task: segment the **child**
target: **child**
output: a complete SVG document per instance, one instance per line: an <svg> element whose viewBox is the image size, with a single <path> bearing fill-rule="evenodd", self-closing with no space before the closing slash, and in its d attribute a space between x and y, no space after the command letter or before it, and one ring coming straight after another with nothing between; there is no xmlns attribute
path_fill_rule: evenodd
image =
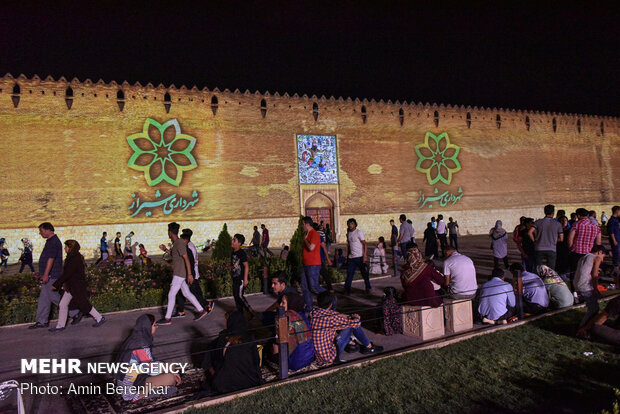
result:
<svg viewBox="0 0 620 414"><path fill-rule="evenodd" d="M236 306L238 311L245 311L252 312L251 308L244 296L244 288L248 283L249 265L247 255L245 251L241 249L241 247L245 241L245 237L241 234L235 234L231 243L233 250L231 257L231 271L233 287L233 294Z"/></svg>
<svg viewBox="0 0 620 414"><path fill-rule="evenodd" d="M29 239L23 238L21 240L25 248L21 249L23 253L22 253L20 258L21 264L19 273L23 273L22 272L26 266L30 267L32 273L34 273L33 261L32 248L32 244Z"/></svg>
<svg viewBox="0 0 620 414"><path fill-rule="evenodd" d="M289 253L289 246L283 244L281 253L280 254L280 259L284 261L286 261Z"/></svg>
<svg viewBox="0 0 620 414"><path fill-rule="evenodd" d="M379 237L378 244L376 248L375 248L371 257L371 266L370 273L375 274L380 274L384 275L387 274L388 266L385 259L385 241L384 237Z"/></svg>
<svg viewBox="0 0 620 414"><path fill-rule="evenodd" d="M146 250L144 245L143 244L139 244L139 249L140 253L139 257L141 262L142 267L143 266L147 265L148 261L147 251Z"/></svg>
<svg viewBox="0 0 620 414"><path fill-rule="evenodd" d="M1 269L2 265L6 271L8 263L8 258L10 254L8 250L5 246L5 238L0 238L0 274L2 271L2 267Z"/></svg>
<svg viewBox="0 0 620 414"><path fill-rule="evenodd" d="M382 299L383 327L385 335L390 336L395 334L402 333L402 315L401 308L397 301L396 294L396 289L393 287L386 287L384 290L384 296Z"/></svg>

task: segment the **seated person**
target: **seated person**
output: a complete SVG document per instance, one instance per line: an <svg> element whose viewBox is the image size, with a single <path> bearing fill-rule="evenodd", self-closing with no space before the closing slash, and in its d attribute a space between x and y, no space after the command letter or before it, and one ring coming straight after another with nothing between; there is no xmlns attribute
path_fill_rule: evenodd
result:
<svg viewBox="0 0 620 414"><path fill-rule="evenodd" d="M508 283L504 281L504 271L499 268L494 268L490 279L479 288L479 302L478 311L482 319L482 323L493 324L505 324L507 319L515 315L515 307L516 301L514 292L512 286Z"/></svg>
<svg viewBox="0 0 620 414"><path fill-rule="evenodd" d="M288 274L284 271L278 271L272 278L271 286L273 291L277 296L276 301L260 314L260 319L264 326L274 326L278 309L282 303L283 298L286 296L288 309L300 313L304 313L305 302L302 296L292 287L287 284Z"/></svg>
<svg viewBox="0 0 620 414"><path fill-rule="evenodd" d="M450 298L457 299L471 299L475 297L478 288L476 276L476 270L473 261L468 257L460 253L453 247L447 247L445 252L446 258L444 261L444 269L443 273L446 279L446 285L448 285L451 291Z"/></svg>
<svg viewBox="0 0 620 414"><path fill-rule="evenodd" d="M335 359L339 362L346 362L342 357L343 352L353 336L362 344L361 354L372 354L381 352L383 347L371 343L362 330L360 316L356 314L348 315L341 314L332 309L334 301L332 295L326 291L320 293L317 298L317 306L313 308L310 314L312 337L315 348L317 361L325 363L332 363ZM336 346L334 343L335 338Z"/></svg>
<svg viewBox="0 0 620 414"><path fill-rule="evenodd" d="M226 314L227 320L227 328L220 333L217 339L209 344L202 365L207 379L203 386L203 391L198 395L201 397L216 394L227 393L256 386L263 383L257 346L248 330L247 322L242 311L237 311Z"/></svg>
<svg viewBox="0 0 620 414"><path fill-rule="evenodd" d="M604 310L592 318L582 327L577 331L577 336L581 338L587 338L590 334L606 342L616 346L620 346L620 318L617 317L620 315L620 295L614 299L610 300ZM615 318L615 322L609 324L610 320Z"/></svg>
<svg viewBox="0 0 620 414"><path fill-rule="evenodd" d="M421 253L418 248L417 244L409 243L406 255L406 263L402 266L400 275L401 281L405 294L404 300L407 305L439 307L444 302L436 291L433 282L439 285L445 285L445 277L431 265L425 262Z"/></svg>
<svg viewBox="0 0 620 414"><path fill-rule="evenodd" d="M396 289L393 287L386 287L384 290L384 296L382 299L382 314L383 330L385 335L389 336L402 333L402 309L396 297Z"/></svg>
<svg viewBox="0 0 620 414"><path fill-rule="evenodd" d="M559 309L569 307L574 304L574 298L570 290L563 279L552 269L545 265L540 265L537 269L538 273L543 281L550 297L549 304L549 309Z"/></svg>
<svg viewBox="0 0 620 414"><path fill-rule="evenodd" d="M546 311L549 306L549 297L544 284L540 277L537 275L524 270L522 264L516 262L510 265L510 270L515 279L521 271L523 290L523 311L532 315L540 314Z"/></svg>
<svg viewBox="0 0 620 414"><path fill-rule="evenodd" d="M310 364L314 359L315 351L309 326L308 320L303 312L298 312L288 309L287 296L282 297L281 305L286 309L286 316L288 320L288 363L289 369L295 371L303 368ZM279 348L277 343L273 340L272 353L270 357L273 362L277 363L279 359Z"/></svg>
<svg viewBox="0 0 620 414"><path fill-rule="evenodd" d="M164 373L157 375L157 372L139 373L136 369L135 372L120 373L116 374L117 385L123 387L122 399L127 400L135 401L147 396L145 392L149 390L149 385L156 393L151 396L157 396L162 395L171 396L175 394L177 390L176 386L182 382L179 374ZM130 336L126 339L121 348L119 356L116 362L121 363L127 363L132 365L149 364L154 362L151 350L153 343L153 337L158 327L152 314L143 314L137 320ZM148 367L148 365L143 365L141 369ZM163 393L159 392L163 386Z"/></svg>

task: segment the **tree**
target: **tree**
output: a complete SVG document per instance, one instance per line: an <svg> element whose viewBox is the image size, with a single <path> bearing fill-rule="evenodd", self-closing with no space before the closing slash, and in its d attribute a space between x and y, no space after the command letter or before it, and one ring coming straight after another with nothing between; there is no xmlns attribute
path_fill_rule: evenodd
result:
<svg viewBox="0 0 620 414"><path fill-rule="evenodd" d="M217 260L224 260L229 259L232 253L232 245L231 247L232 238L228 231L226 222L224 224L222 230L219 235L214 248L212 255L212 259Z"/></svg>
<svg viewBox="0 0 620 414"><path fill-rule="evenodd" d="M303 268L303 241L304 239L303 216L300 216L298 226L291 239L290 244L289 253L287 259L287 263L290 272L291 284L294 282L301 282L301 276Z"/></svg>

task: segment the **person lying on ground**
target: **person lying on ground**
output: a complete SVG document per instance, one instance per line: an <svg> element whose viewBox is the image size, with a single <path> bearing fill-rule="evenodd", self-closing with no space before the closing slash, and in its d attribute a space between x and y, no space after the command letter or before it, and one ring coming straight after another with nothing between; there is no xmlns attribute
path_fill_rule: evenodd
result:
<svg viewBox="0 0 620 414"><path fill-rule="evenodd" d="M604 310L592 318L582 327L577 331L577 336L581 338L588 338L591 334L597 338L614 345L620 346L620 318L618 317L620 314L620 296L610 300ZM610 321L615 318L614 322Z"/></svg>

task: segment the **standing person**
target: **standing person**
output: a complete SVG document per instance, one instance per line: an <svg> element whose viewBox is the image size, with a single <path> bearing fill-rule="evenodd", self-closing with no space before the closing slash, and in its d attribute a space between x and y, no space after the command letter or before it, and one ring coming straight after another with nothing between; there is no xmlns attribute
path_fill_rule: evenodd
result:
<svg viewBox="0 0 620 414"><path fill-rule="evenodd" d="M261 235L259 231L257 226L253 226L253 233L251 243L251 250L253 254L253 255L258 256L261 252Z"/></svg>
<svg viewBox="0 0 620 414"><path fill-rule="evenodd" d="M191 241L193 233L192 229L182 229L181 239L185 241L187 248L187 253L190 264L191 273L193 277L193 281L188 284L191 292L209 315L213 309L213 301L206 301L199 281L200 277L198 263L198 255L196 247ZM177 293L177 310L172 317L184 317L185 315L184 309L185 299L183 295Z"/></svg>
<svg viewBox="0 0 620 414"><path fill-rule="evenodd" d="M438 257L438 247L439 241L436 234L436 230L432 227L432 222L428 222L426 230L424 232L423 241L427 242L425 243L425 253L426 257L430 259Z"/></svg>
<svg viewBox="0 0 620 414"><path fill-rule="evenodd" d="M241 312L246 311L251 313L252 309L249 304L244 295L244 288L249 284L249 265L247 255L245 251L241 247L245 241L245 237L241 234L235 234L232 240L231 244L233 251L231 255L231 271L233 290L233 295L237 310Z"/></svg>
<svg viewBox="0 0 620 414"><path fill-rule="evenodd" d="M549 204L544 207L544 211L545 217L534 222L534 226L530 229L528 234L532 239L535 233L535 259L536 267L545 264L555 271L557 255L556 248L557 242L563 240L563 228L561 224L553 218L555 209L554 205Z"/></svg>
<svg viewBox="0 0 620 414"><path fill-rule="evenodd" d="M103 260L107 259L108 255L107 234L108 233L104 231L100 240L100 258L94 264L98 264Z"/></svg>
<svg viewBox="0 0 620 414"><path fill-rule="evenodd" d="M569 226L572 227L578 220L576 212L574 212L570 214Z"/></svg>
<svg viewBox="0 0 620 414"><path fill-rule="evenodd" d="M132 240L133 235L134 237L134 233L133 231L129 231L131 232L125 237L125 245L124 249L125 255L132 255L133 257Z"/></svg>
<svg viewBox="0 0 620 414"><path fill-rule="evenodd" d="M374 250L370 262L370 273L375 274L379 274L383 275L387 274L387 270L388 266L385 259L385 239L381 236L378 240L377 246Z"/></svg>
<svg viewBox="0 0 620 414"><path fill-rule="evenodd" d="M399 218L400 223L401 223L399 231L399 236L397 242L399 246L400 255L404 258L407 250L406 246L409 241L414 241L414 229L412 225L407 222L406 214L401 214Z"/></svg>
<svg viewBox="0 0 620 414"><path fill-rule="evenodd" d="M35 278L41 277L41 290L38 301L35 324L29 326L29 329L43 328L48 327L51 304L59 305L60 299L60 294L52 289L52 285L62 274L63 263L62 244L55 232L54 226L50 222L45 222L39 225L39 233L46 241L45 245L40 255L39 262L39 272L34 274ZM74 317L78 314L77 310L70 311L70 317Z"/></svg>
<svg viewBox="0 0 620 414"><path fill-rule="evenodd" d="M600 295L598 288L598 278L600 266L604 259L606 254L606 250L602 245L597 245L592 248L591 253L586 254L579 259L574 279L574 289L577 294L580 301L586 303L586 313L581 321L579 328L583 326L589 321L591 317L597 314L599 310L598 299Z"/></svg>
<svg viewBox="0 0 620 414"><path fill-rule="evenodd" d="M393 218L390 221L391 232L390 241L390 245L392 253L392 263L394 270L394 277L398 276L398 264L399 260L398 256L398 229L395 225Z"/></svg>
<svg viewBox="0 0 620 414"><path fill-rule="evenodd" d="M325 226L325 241L328 254L329 254L330 247L333 242L333 237L331 228L329 223L328 222Z"/></svg>
<svg viewBox="0 0 620 414"><path fill-rule="evenodd" d="M443 215L439 214L438 217L437 225L436 230L438 238L439 239L442 252L442 258L445 258L445 250L448 245L447 239L446 224L443 219Z"/></svg>
<svg viewBox="0 0 620 414"><path fill-rule="evenodd" d="M31 241L27 238L22 238L21 240L24 246L21 260L21 264L19 272L21 274L25 266L28 266L31 270L32 273L34 273L33 260L33 249Z"/></svg>
<svg viewBox="0 0 620 414"><path fill-rule="evenodd" d="M178 235L180 226L177 222L168 223L168 235L173 243L171 249L166 248L164 244L160 244L160 249L171 256L172 264L173 276L168 297L168 303L165 317L158 321L158 325L170 325L173 312L175 305L177 292L178 293L180 289L183 294L193 305L198 312L193 320L197 321L203 318L208 314L204 309L190 290L188 284L192 284L194 280L192 274L190 263L188 256L186 243Z"/></svg>
<svg viewBox="0 0 620 414"><path fill-rule="evenodd" d="M605 226L609 219L607 215L606 215L604 211L602 211L601 218L601 222L603 226ZM612 213L613 215L613 210Z"/></svg>
<svg viewBox="0 0 620 414"><path fill-rule="evenodd" d="M556 270L559 275L564 275L568 273L570 268L569 263L569 257L568 238L570 230L570 226L568 223L568 219L565 215L559 217L558 222L562 227L563 236L561 240L560 240L559 236L556 245L557 260L556 258Z"/></svg>
<svg viewBox="0 0 620 414"><path fill-rule="evenodd" d="M435 229L437 228L437 223L435 217L433 217L435 216L431 217L431 224L434 230Z"/></svg>
<svg viewBox="0 0 620 414"><path fill-rule="evenodd" d="M611 248L613 267L614 265L614 271L616 275L616 278L620 277L620 231L620 206L612 206L612 214L611 218L607 221L607 226ZM616 279L616 286L620 285L619 281Z"/></svg>
<svg viewBox="0 0 620 414"><path fill-rule="evenodd" d="M470 299L474 297L477 289L476 270L472 260L468 257L459 253L453 248L449 247L446 252L448 256L444 262L444 274L446 278L445 284L450 287L450 297L457 299Z"/></svg>
<svg viewBox="0 0 620 414"><path fill-rule="evenodd" d="M5 245L5 239L1 237L0 242L0 255L1 259L0 266L3 266L5 271L7 269L8 263L8 257L11 255ZM2 271L1 267L0 271Z"/></svg>
<svg viewBox="0 0 620 414"><path fill-rule="evenodd" d="M362 231L357 228L357 221L353 218L347 219L347 224L349 231L347 235L347 277L345 283L345 295L351 295L351 287L355 271L359 268L365 283L365 293L369 295L371 288L368 271L367 258L367 244Z"/></svg>
<svg viewBox="0 0 620 414"><path fill-rule="evenodd" d="M96 320L92 327L100 327L106 320L90 303L87 296L86 277L85 271L86 267L84 258L80 252L80 246L78 242L74 240L65 240L65 251L67 255L65 260L61 276L53 282L52 289L57 291L64 287L65 291L59 303L59 313L56 327L48 329L51 333L65 330L70 303L79 309L82 314L89 314Z"/></svg>
<svg viewBox="0 0 620 414"><path fill-rule="evenodd" d="M513 233L513 240L517 247L521 250L518 239L520 231L525 227L524 223L526 218L525 216L521 216L519 220L519 224L514 228Z"/></svg>
<svg viewBox="0 0 620 414"><path fill-rule="evenodd" d="M261 224L262 233L261 242L261 248L262 246L264 256L267 257L267 254L273 257L273 253L268 249L269 241L270 243L269 231L264 224Z"/></svg>
<svg viewBox="0 0 620 414"><path fill-rule="evenodd" d="M583 256L591 252L594 245L601 245L601 241L602 239L600 227L589 219L589 214L587 210L583 208L579 208L576 212L578 220L572 225L568 240L568 246L570 250L569 260L572 272L575 272L579 261Z"/></svg>
<svg viewBox="0 0 620 414"><path fill-rule="evenodd" d="M305 302L305 312L308 313L313 309L313 299L312 294L318 294L326 290L319 285L319 276L321 268L321 241L320 236L313 226L313 219L307 216L302 219L303 227L305 234L303 244L302 258L303 262L303 267L301 283L303 297Z"/></svg>
<svg viewBox="0 0 620 414"><path fill-rule="evenodd" d="M589 212L588 210L588 215L591 222L598 226L599 224L596 217L596 213L594 210L590 210Z"/></svg>
<svg viewBox="0 0 620 414"><path fill-rule="evenodd" d="M332 284L328 269L328 267L332 265L332 263L329 257L328 250L326 243L326 235L322 227L314 223L312 227L316 230L320 237L320 248L321 268L320 273L326 286L330 293L334 293Z"/></svg>
<svg viewBox="0 0 620 414"><path fill-rule="evenodd" d="M123 250L120 242L121 232L117 232L116 234L116 238L114 240L115 258L117 262L124 257L123 252Z"/></svg>
<svg viewBox="0 0 620 414"><path fill-rule="evenodd" d="M509 262L507 256L507 242L508 238L507 233L502 226L502 221L497 220L494 227L490 229L489 234L490 239L491 237L491 249L493 250L494 268L499 268L499 261L502 260L506 269L510 268L509 267Z"/></svg>
<svg viewBox="0 0 620 414"><path fill-rule="evenodd" d="M521 253L522 259L525 269L529 272L535 272L535 247L534 243L535 239L535 234L530 234L530 230L533 228L534 222L533 218L526 218L524 221L524 226L519 232L518 240L517 244Z"/></svg>
<svg viewBox="0 0 620 414"><path fill-rule="evenodd" d="M139 255L140 261L142 266L144 266L148 265L150 259L148 257L148 253L143 244L139 244L139 250L140 254Z"/></svg>
<svg viewBox="0 0 620 414"><path fill-rule="evenodd" d="M449 236L449 245L453 247L457 250L458 250L458 229L459 227L457 221L453 221L453 217L449 217L449 221L447 225L448 226Z"/></svg>

